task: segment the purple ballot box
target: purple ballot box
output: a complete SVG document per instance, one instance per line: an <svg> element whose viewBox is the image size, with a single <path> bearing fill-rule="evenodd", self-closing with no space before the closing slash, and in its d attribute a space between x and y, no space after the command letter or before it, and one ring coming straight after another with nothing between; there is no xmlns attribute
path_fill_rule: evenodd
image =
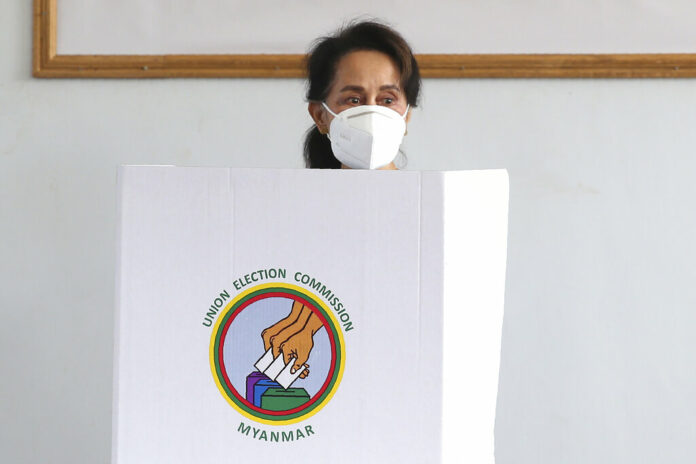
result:
<svg viewBox="0 0 696 464"><path fill-rule="evenodd" d="M255 371L248 375L246 379L246 400L253 404L254 404L254 387L258 381L263 380L268 380L267 376L261 372Z"/></svg>

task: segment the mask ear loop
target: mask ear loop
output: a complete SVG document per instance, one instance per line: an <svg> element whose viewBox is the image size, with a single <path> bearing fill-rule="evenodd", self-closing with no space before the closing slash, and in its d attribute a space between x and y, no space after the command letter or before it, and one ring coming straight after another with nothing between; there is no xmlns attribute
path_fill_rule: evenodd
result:
<svg viewBox="0 0 696 464"><path fill-rule="evenodd" d="M327 111L329 111L329 113L335 117L339 116L338 115L332 111L324 101L322 101L322 104Z"/></svg>
<svg viewBox="0 0 696 464"><path fill-rule="evenodd" d="M324 101L322 101L322 104L327 111L332 115L335 117L338 117L338 115L332 111ZM330 131L328 131L327 130L326 135L329 140L331 140L330 133Z"/></svg>

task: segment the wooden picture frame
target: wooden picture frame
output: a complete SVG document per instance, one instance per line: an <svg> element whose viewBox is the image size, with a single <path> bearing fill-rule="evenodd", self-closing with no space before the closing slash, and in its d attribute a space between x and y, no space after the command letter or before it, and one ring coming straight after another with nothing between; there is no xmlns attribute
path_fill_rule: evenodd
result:
<svg viewBox="0 0 696 464"><path fill-rule="evenodd" d="M264 54L222 55L206 54L184 55L60 55L56 54L57 0L34 0L33 76L43 78L203 78L217 77L240 78L304 78L303 54ZM417 54L422 76L426 78L663 78L696 77L696 53L664 54Z"/></svg>

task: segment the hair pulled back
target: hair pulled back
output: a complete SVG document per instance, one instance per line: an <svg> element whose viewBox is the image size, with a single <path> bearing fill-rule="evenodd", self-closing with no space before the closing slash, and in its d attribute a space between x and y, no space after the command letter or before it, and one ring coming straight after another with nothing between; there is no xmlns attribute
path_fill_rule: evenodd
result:
<svg viewBox="0 0 696 464"><path fill-rule="evenodd" d="M386 25L373 21L352 22L338 31L334 35L318 39L311 48L306 60L307 80L307 88L306 99L310 102L323 102L328 95L335 77L338 63L342 57L351 52L359 50L369 50L381 52L390 57L398 67L401 80L400 84L411 107L416 107L420 91L421 81L418 65L410 47L400 34ZM304 143L304 155L306 166L310 168L341 168L341 163L335 157L331 149L330 140L313 125L306 133Z"/></svg>

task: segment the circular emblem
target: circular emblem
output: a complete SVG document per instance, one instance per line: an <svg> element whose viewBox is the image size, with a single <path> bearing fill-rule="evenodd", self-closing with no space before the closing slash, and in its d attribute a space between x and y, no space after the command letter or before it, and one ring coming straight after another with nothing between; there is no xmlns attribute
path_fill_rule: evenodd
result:
<svg viewBox="0 0 696 464"><path fill-rule="evenodd" d="M301 421L318 412L333 396L341 380L345 363L343 335L333 314L322 300L306 289L286 283L270 283L255 286L235 297L221 312L213 329L210 345L210 361L212 373L218 388L227 402L243 415L253 420L270 425L286 425Z"/></svg>

